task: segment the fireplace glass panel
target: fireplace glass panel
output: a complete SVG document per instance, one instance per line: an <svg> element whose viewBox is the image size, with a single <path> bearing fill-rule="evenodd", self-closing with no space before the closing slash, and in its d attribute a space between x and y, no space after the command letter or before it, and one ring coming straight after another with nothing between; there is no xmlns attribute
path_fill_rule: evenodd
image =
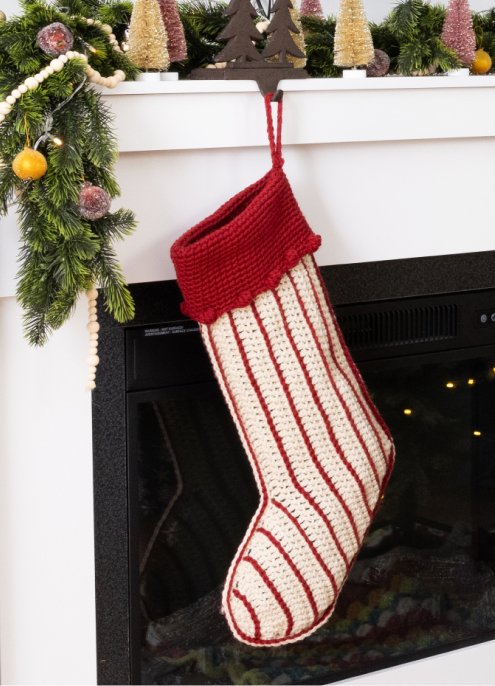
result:
<svg viewBox="0 0 495 686"><path fill-rule="evenodd" d="M141 597L134 603L133 627L140 654L135 654L134 672L143 684L255 684L328 683L365 670L389 666L412 656L445 650L459 642L490 637L495 625L495 346L475 351L440 353L360 363L360 368L373 399L393 435L397 451L396 465L378 512L328 623L302 642L276 648L254 648L235 641L220 610L222 586L231 561L260 500L249 464L218 386L214 380L129 393L130 474L136 474L137 487L131 525L131 544L136 552L134 565Z"/></svg>

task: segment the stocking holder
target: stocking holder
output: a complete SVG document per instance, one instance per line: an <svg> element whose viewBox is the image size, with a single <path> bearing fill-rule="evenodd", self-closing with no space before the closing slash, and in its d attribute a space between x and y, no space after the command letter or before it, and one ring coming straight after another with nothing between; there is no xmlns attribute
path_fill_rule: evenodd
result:
<svg viewBox="0 0 495 686"><path fill-rule="evenodd" d="M229 23L216 39L220 41L224 41L228 44L213 60L218 64L225 63L224 68L199 68L192 71L191 80L255 80L264 98L269 93L275 93L273 100L278 102L282 97L282 92L278 88L279 81L283 79L296 79L309 78L305 69L295 67L287 58L287 54L297 58L304 58L305 56L294 42L291 33L297 34L301 33L292 20L289 10L293 8L291 0L276 0L273 9L273 17L266 31L270 38L261 54L256 48L253 42L263 40L253 21L258 16L249 0L231 0L223 16L230 17ZM276 57L278 61L269 62L265 59Z"/></svg>

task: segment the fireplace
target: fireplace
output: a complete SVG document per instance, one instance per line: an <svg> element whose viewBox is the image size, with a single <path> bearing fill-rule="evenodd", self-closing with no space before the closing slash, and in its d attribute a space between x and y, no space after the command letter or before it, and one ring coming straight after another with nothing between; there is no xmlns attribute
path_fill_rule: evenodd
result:
<svg viewBox="0 0 495 686"><path fill-rule="evenodd" d="M99 683L139 683L148 684L325 683L495 638L495 322L494 253L325 267L321 269L345 337L375 402L394 436L397 450L396 467L362 549L341 594L334 615L324 627L300 643L272 649L255 649L234 640L220 611L220 594L227 570L259 501L249 465L201 341L198 325L179 313L180 293L174 281L133 285L138 314L132 326L120 327L103 317L100 346L102 362L98 388L94 395L95 502Z"/></svg>

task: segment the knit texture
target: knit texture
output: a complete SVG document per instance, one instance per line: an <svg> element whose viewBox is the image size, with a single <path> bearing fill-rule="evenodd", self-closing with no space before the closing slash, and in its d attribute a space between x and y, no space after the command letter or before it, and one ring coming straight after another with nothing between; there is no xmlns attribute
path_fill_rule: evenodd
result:
<svg viewBox="0 0 495 686"><path fill-rule="evenodd" d="M277 286L283 274L298 263L301 257L318 249L322 240L312 232L297 204L287 179L281 168L273 168L266 176L237 195L224 205L214 214L183 235L172 247L171 255L176 269L177 277L185 301L181 308L183 312L198 322L209 324L231 309L248 305L255 297L266 290Z"/></svg>
<svg viewBox="0 0 495 686"><path fill-rule="evenodd" d="M260 495L260 504L230 567L223 594L222 607L232 631L239 640L255 646L279 645L300 641L328 620L378 505L393 466L394 454L392 439L371 400L344 344L312 254L320 244L320 238L312 233L299 208L281 168L281 107L279 103L276 143L269 96L265 97L273 169L262 179L233 198L215 214L185 234L171 249L185 303L184 312L201 323L201 332L221 388L253 470Z"/></svg>
<svg viewBox="0 0 495 686"><path fill-rule="evenodd" d="M216 323L200 327L220 384L256 476L261 497L260 506L230 568L223 595L223 610L237 639L253 645L278 645L297 641L312 633L330 617L339 593L361 545L393 466L393 444L386 428L372 402L342 340L313 259L308 255L283 277L278 287L262 294L247 307L224 314Z"/></svg>

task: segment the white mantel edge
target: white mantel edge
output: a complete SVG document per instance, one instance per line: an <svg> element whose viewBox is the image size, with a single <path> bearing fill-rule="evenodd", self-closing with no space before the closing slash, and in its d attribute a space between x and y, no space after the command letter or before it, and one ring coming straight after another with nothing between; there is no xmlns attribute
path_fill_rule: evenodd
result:
<svg viewBox="0 0 495 686"><path fill-rule="evenodd" d="M279 88L286 93L319 91L366 90L420 89L453 88L478 88L495 87L495 73L479 76L471 76L452 77L442 75L411 77L392 75L381 78L350 79L336 78L283 79L279 83ZM211 94L227 92L231 93L260 92L255 82L251 80L195 80L186 79L174 81L139 82L121 82L112 90L96 85L95 89L109 96L188 93L206 93Z"/></svg>
<svg viewBox="0 0 495 686"><path fill-rule="evenodd" d="M489 116L479 117L475 113L495 111L495 75L461 77L436 76L426 77L392 77L351 80L332 78L281 81L279 86L284 92L284 116L283 145L296 145L490 137L495 135L495 119ZM152 151L255 147L267 145L264 104L254 81L183 81L172 82L124 82L112 90L98 88L115 113L120 153Z"/></svg>

